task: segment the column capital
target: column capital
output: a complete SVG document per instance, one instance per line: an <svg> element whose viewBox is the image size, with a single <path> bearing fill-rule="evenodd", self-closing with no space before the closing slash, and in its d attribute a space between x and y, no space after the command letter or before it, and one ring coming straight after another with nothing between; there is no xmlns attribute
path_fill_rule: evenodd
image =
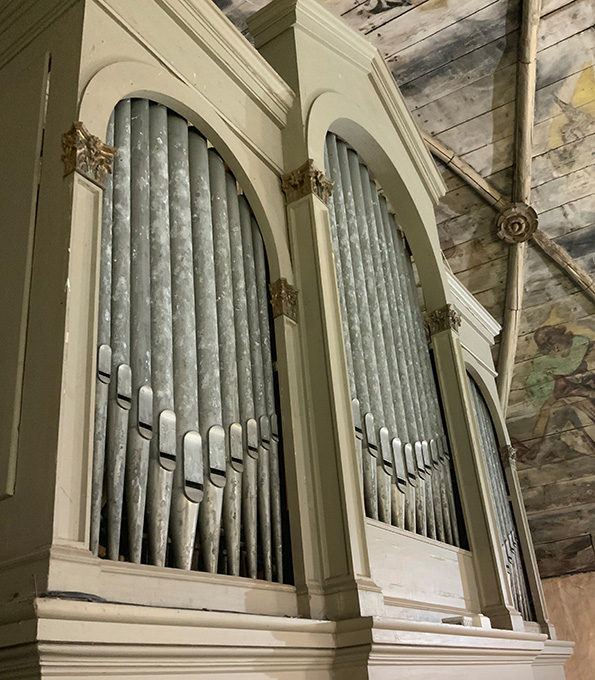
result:
<svg viewBox="0 0 595 680"><path fill-rule="evenodd" d="M116 148L108 145L95 136L90 134L82 122L77 120L68 131L62 135L62 146L63 150L62 159L64 163L64 178L73 172L77 172L100 188L104 190L107 175L112 172L113 160L116 153Z"/></svg>
<svg viewBox="0 0 595 680"><path fill-rule="evenodd" d="M333 182L326 177L323 172L315 167L313 159L308 159L304 164L295 170L283 175L281 187L285 195L285 200L287 205L307 195L312 194L316 196L326 204L332 192Z"/></svg>
<svg viewBox="0 0 595 680"><path fill-rule="evenodd" d="M297 310L298 298L298 290L290 284L285 278L279 278L278 280L270 284L269 288L271 299L271 304L274 318L283 315L297 324L298 318Z"/></svg>
<svg viewBox="0 0 595 680"><path fill-rule="evenodd" d="M450 303L426 315L426 321L430 335L433 335L440 332L451 329L457 332L461 324L461 318L458 312Z"/></svg>

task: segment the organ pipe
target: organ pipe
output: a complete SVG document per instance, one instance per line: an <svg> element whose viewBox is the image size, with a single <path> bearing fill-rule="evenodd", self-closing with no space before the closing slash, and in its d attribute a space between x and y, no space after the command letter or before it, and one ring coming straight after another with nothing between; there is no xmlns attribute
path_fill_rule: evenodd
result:
<svg viewBox="0 0 595 680"><path fill-rule="evenodd" d="M140 98L119 102L109 123L107 139L118 148L113 177L106 185L102 218L95 424L90 548L97 554L105 543L107 558L179 567L284 582L283 555L281 451L270 330L267 269L263 240L248 204L220 156L188 122L164 106Z"/></svg>
<svg viewBox="0 0 595 680"><path fill-rule="evenodd" d="M516 526L508 494L507 486L499 455L499 449L490 413L484 398L474 380L469 375L469 382L475 414L478 425L481 447L486 465L490 490L495 510L499 533L515 607L522 615L525 620L533 620L532 606L527 583L527 577L523 562Z"/></svg>
<svg viewBox="0 0 595 680"><path fill-rule="evenodd" d="M456 507L450 462L440 407L420 309L411 260L385 198L381 196L369 170L354 150L334 134L328 133L325 156L329 175L335 184L329 205L329 215L354 421L357 450L362 459L363 495L368 516L444 542L459 544Z"/></svg>

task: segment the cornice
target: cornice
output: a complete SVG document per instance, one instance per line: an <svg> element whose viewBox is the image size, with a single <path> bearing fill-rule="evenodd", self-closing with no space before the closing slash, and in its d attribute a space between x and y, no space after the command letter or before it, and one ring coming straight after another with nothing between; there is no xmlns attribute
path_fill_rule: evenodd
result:
<svg viewBox="0 0 595 680"><path fill-rule="evenodd" d="M494 344L494 338L501 332L501 326L454 275L450 272L446 270L446 276L449 288L455 299L455 305L462 318L480 333L490 344Z"/></svg>
<svg viewBox="0 0 595 680"><path fill-rule="evenodd" d="M213 2L194 2L190 0L156 0L158 4L189 32L195 36L195 40L215 59L234 81L248 91L254 100L265 105L268 111L280 125L284 126L295 95L289 86L237 29Z"/></svg>
<svg viewBox="0 0 595 680"><path fill-rule="evenodd" d="M7 63L68 10L79 2L79 0L12 0L5 0L0 6L0 69L4 67Z"/></svg>
<svg viewBox="0 0 595 680"><path fill-rule="evenodd" d="M304 31L319 41L326 43L336 52L364 70L368 69L370 63L377 51L368 40L355 31L315 0L276 0L250 16L247 21L250 32L254 38L256 47L260 48L285 30L296 24Z"/></svg>
<svg viewBox="0 0 595 680"><path fill-rule="evenodd" d="M220 66L233 82L237 84L276 124L280 128L284 127L295 96L291 88L221 12L213 2L194 2L190 0L154 0L156 6L168 16L191 38L194 43ZM95 0L107 13L115 19L130 33L145 43L142 34L142 22L132 25L128 9L124 13L120 8L122 4L112 0ZM168 57L159 51L158 58L174 72L177 70L169 63Z"/></svg>
<svg viewBox="0 0 595 680"><path fill-rule="evenodd" d="M410 156L412 162L425 188L435 205L446 192L446 186L416 124L407 107L403 97L386 63L378 51L374 49L374 56L371 63L369 77L386 111Z"/></svg>

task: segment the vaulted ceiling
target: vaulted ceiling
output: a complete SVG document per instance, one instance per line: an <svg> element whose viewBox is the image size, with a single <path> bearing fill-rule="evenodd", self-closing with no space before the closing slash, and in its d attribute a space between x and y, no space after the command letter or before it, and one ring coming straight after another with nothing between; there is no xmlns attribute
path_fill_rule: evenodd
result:
<svg viewBox="0 0 595 680"><path fill-rule="evenodd" d="M585 291L595 267L595 0L543 0L538 27L530 202L537 213L546 251L530 240L526 249L524 277L516 283L524 294L514 364L507 415L509 429L518 453L518 469L543 577L595 569L595 310L593 290ZM443 152L436 155L447 161L455 153L455 164L437 161L449 190L436 210L442 247L454 273L498 321L508 323L505 313L506 289L515 283L508 273L509 245L498 239L495 224L501 205L513 200L517 111L517 74L522 13L520 0L322 0L322 4L367 37L386 59L416 121ZM265 4L267 0L214 0L234 24L247 35L246 18ZM452 172L466 164L500 201L498 205L468 183L467 172Z"/></svg>

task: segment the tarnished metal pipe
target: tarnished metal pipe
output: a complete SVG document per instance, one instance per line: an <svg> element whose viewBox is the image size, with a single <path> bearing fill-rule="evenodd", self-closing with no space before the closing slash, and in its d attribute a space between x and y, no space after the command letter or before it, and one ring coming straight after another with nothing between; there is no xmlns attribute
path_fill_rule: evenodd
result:
<svg viewBox="0 0 595 680"><path fill-rule="evenodd" d="M372 326L366 286L366 275L363 263L350 170L347 145L337 139L337 149L346 218L346 224L339 232L339 239L345 239L350 254L354 283L354 291L358 314L356 323L360 326L361 352L364 373L367 383L367 393L360 398L364 413L364 435L367 451L374 460L364 459L365 471L367 462L370 467L368 474L370 478L374 497L368 499L368 511L375 520L379 515L377 468L379 463L377 434L384 418L378 373L369 368L377 366ZM386 504L382 510L386 513Z"/></svg>
<svg viewBox="0 0 595 680"><path fill-rule="evenodd" d="M396 431L396 424L394 416L394 402L389 374L376 281L375 270L370 241L370 228L364 198L360 169L359 156L352 150L348 150L347 154L357 227L366 296L371 326L363 332L371 334L374 353L369 356L370 369L380 388L378 393L371 395L378 433L379 454L378 459L378 478L379 518L386 523L391 523L391 501L390 486L392 478L392 452L390 448L390 440ZM386 426L392 435L387 437L383 430Z"/></svg>
<svg viewBox="0 0 595 680"><path fill-rule="evenodd" d="M440 494L440 502L436 502L435 506L436 510L442 509L442 515L445 537L448 542L458 546L460 542L452 479L454 472L451 463L433 371L425 339L425 331L423 319L417 300L417 292L412 262L405 248L405 244L402 244L401 256L408 275L406 281L409 287L411 298L416 303L412 308L414 315L414 329L417 335L419 348L426 348L420 354L425 366L422 364L422 375L426 376L426 382L428 387L427 394L430 400L428 407L428 412L432 420L436 443L433 448L440 464L439 466Z"/></svg>
<svg viewBox="0 0 595 680"><path fill-rule="evenodd" d="M112 292L111 321L112 367L109 395L106 468L108 559L118 560L119 553L124 487L128 422L131 402L130 337L130 113L131 107L130 100L122 100L116 107L114 115L114 144L118 150L114 164L112 242Z"/></svg>
<svg viewBox="0 0 595 680"><path fill-rule="evenodd" d="M507 563L507 568L515 607L522 615L525 620L531 620L532 612L526 573L524 567L513 514L509 498L505 479L499 455L499 448L490 413L483 397L475 382L469 377L470 390L472 395L475 414L479 429L480 439L487 469L490 489L496 513L501 542Z"/></svg>
<svg viewBox="0 0 595 680"><path fill-rule="evenodd" d="M135 563L140 563L143 536L150 441L153 435L153 395L151 385L151 320L150 297L150 238L149 234L150 192L149 145L149 102L145 99L133 99L131 103L131 172L130 251L131 255L130 290L131 333L130 342L130 354L132 374L132 401L129 419L128 446L126 465L126 496L128 533L130 560Z"/></svg>
<svg viewBox="0 0 595 680"><path fill-rule="evenodd" d="M270 425L270 443L269 462L271 499L272 545L276 572L276 579L279 583L283 583L282 531L279 460L279 437L278 420L276 411L270 330L266 260L263 240L257 223L253 218L252 222L255 268L257 287L259 316L263 362L264 388L266 407Z"/></svg>
<svg viewBox="0 0 595 680"><path fill-rule="evenodd" d="M258 295L256 287L256 274L254 264L254 245L252 237L252 219L249 206L243 195L239 197L240 221L246 290L246 308L248 316L247 330L250 343L250 354L252 378L252 397L245 396L246 413L252 413L252 417L245 423L248 429L250 423L259 422L265 408L264 389L264 370L262 364L262 353L260 349L260 322L258 312ZM257 502L259 493L258 488L258 459L262 448L258 426L246 430L247 437L249 444L247 454L244 458L244 470L242 474L242 508L244 535L246 546L246 564L249 578L257 578L258 538L258 517ZM256 442L250 443L252 429L256 434Z"/></svg>
<svg viewBox="0 0 595 680"><path fill-rule="evenodd" d="M437 538L436 525L436 505L440 511L441 507L434 498L434 490L438 490L434 476L434 469L431 460L428 442L431 438L431 430L426 393L424 389L423 368L421 353L427 351L427 344L424 338L422 345L416 330L415 320L419 307L415 282L403 241L396 228L395 221L391 219L391 230L398 264L399 280L405 304L404 315L413 367L416 378L413 382L413 389L417 415L418 431L421 442L422 457L426 476L425 484L426 498L427 533L432 538Z"/></svg>
<svg viewBox="0 0 595 680"><path fill-rule="evenodd" d="M404 371L402 381L407 387L403 394L403 400L409 419L408 421L410 440L406 449L410 454L406 459L409 468L414 467L417 486L414 493L415 501L415 523L407 528L427 536L426 497L427 493L426 474L421 443L421 417L419 409L419 400L416 383L418 379L415 368L407 314L409 301L403 289L402 273L397 251L393 227L389 219L386 201L382 198L380 206L386 246L389 260L392 264L390 281L394 292L396 307L400 312L399 317L393 316L395 333L401 342L400 348L404 360L399 368Z"/></svg>
<svg viewBox="0 0 595 680"><path fill-rule="evenodd" d="M178 568L190 569L193 557L199 504L202 500L204 484L202 442L199 432L198 393L198 375L192 249L188 247L192 240L192 227L189 178L188 143L188 126L186 120L169 111L168 121L169 202L170 214L172 275L174 395L176 415L177 446L179 462L175 467L170 523L174 561Z"/></svg>
<svg viewBox="0 0 595 680"><path fill-rule="evenodd" d="M112 371L111 342L111 299L112 277L112 228L113 192L112 175L108 173L103 198L101 242L99 300L98 307L97 364L94 434L94 445L91 504L90 550L97 556L98 552L103 495L109 386ZM111 115L107 128L106 141L108 145L113 146L114 140L114 114Z"/></svg>
<svg viewBox="0 0 595 680"><path fill-rule="evenodd" d="M351 350L355 389L361 410L355 424L360 423L362 434L362 458L364 497L367 516L378 519L378 507L376 487L376 478L377 472L376 459L377 451L372 449L364 434L364 414L371 412L367 373L359 310L358 294L356 288L353 259L351 250L345 194L348 190L348 186L344 187L336 137L332 134L327 134L327 145L329 172L334 182L333 196L338 247L337 259L340 260L344 285L345 306L347 313L347 324Z"/></svg>
<svg viewBox="0 0 595 680"><path fill-rule="evenodd" d="M228 479L225 490L224 505L224 521L227 549L228 574L240 575L240 546L242 507L242 477L245 466L245 459L257 452L258 446L252 379L252 368L246 288L246 279L239 199L236 180L231 174L227 172L226 180L229 227L232 284L234 300L234 315L239 401L238 422L234 425L238 435L237 448L229 448L228 471Z"/></svg>
<svg viewBox="0 0 595 680"><path fill-rule="evenodd" d="M392 315L397 313L393 289L389 282L391 274L386 261L386 249L376 186L372 184L368 170L364 165L360 164L361 181L368 226L368 234L374 271L374 277L381 320L381 328L385 351L387 370L385 378L390 381L391 402L385 404L388 426L390 434L389 452L394 464L393 476L394 482L391 486L391 499L394 517L393 523L404 528L404 514L405 488L407 483L402 455L402 441L408 440L408 429L403 394L403 382L399 374L401 338L395 338Z"/></svg>
<svg viewBox="0 0 595 680"><path fill-rule="evenodd" d="M174 467L176 463L176 426L174 408L174 385L170 239L169 216L169 194L167 108L151 102L149 110L150 180L151 335L151 363L153 394L153 419L154 435L151 440L147 500L147 517L150 563L163 567L165 563Z"/></svg>
<svg viewBox="0 0 595 680"><path fill-rule="evenodd" d="M202 563L206 571L217 573L224 487L226 479L228 438L226 430L237 418L237 374L235 362L235 339L233 335L233 300L231 296L228 221L225 182L225 171L222 160L214 150L208 150L206 142L194 129L189 134L193 222L197 348L199 376L199 408L200 430L202 439L205 483L204 496L199 513L199 527Z"/></svg>

